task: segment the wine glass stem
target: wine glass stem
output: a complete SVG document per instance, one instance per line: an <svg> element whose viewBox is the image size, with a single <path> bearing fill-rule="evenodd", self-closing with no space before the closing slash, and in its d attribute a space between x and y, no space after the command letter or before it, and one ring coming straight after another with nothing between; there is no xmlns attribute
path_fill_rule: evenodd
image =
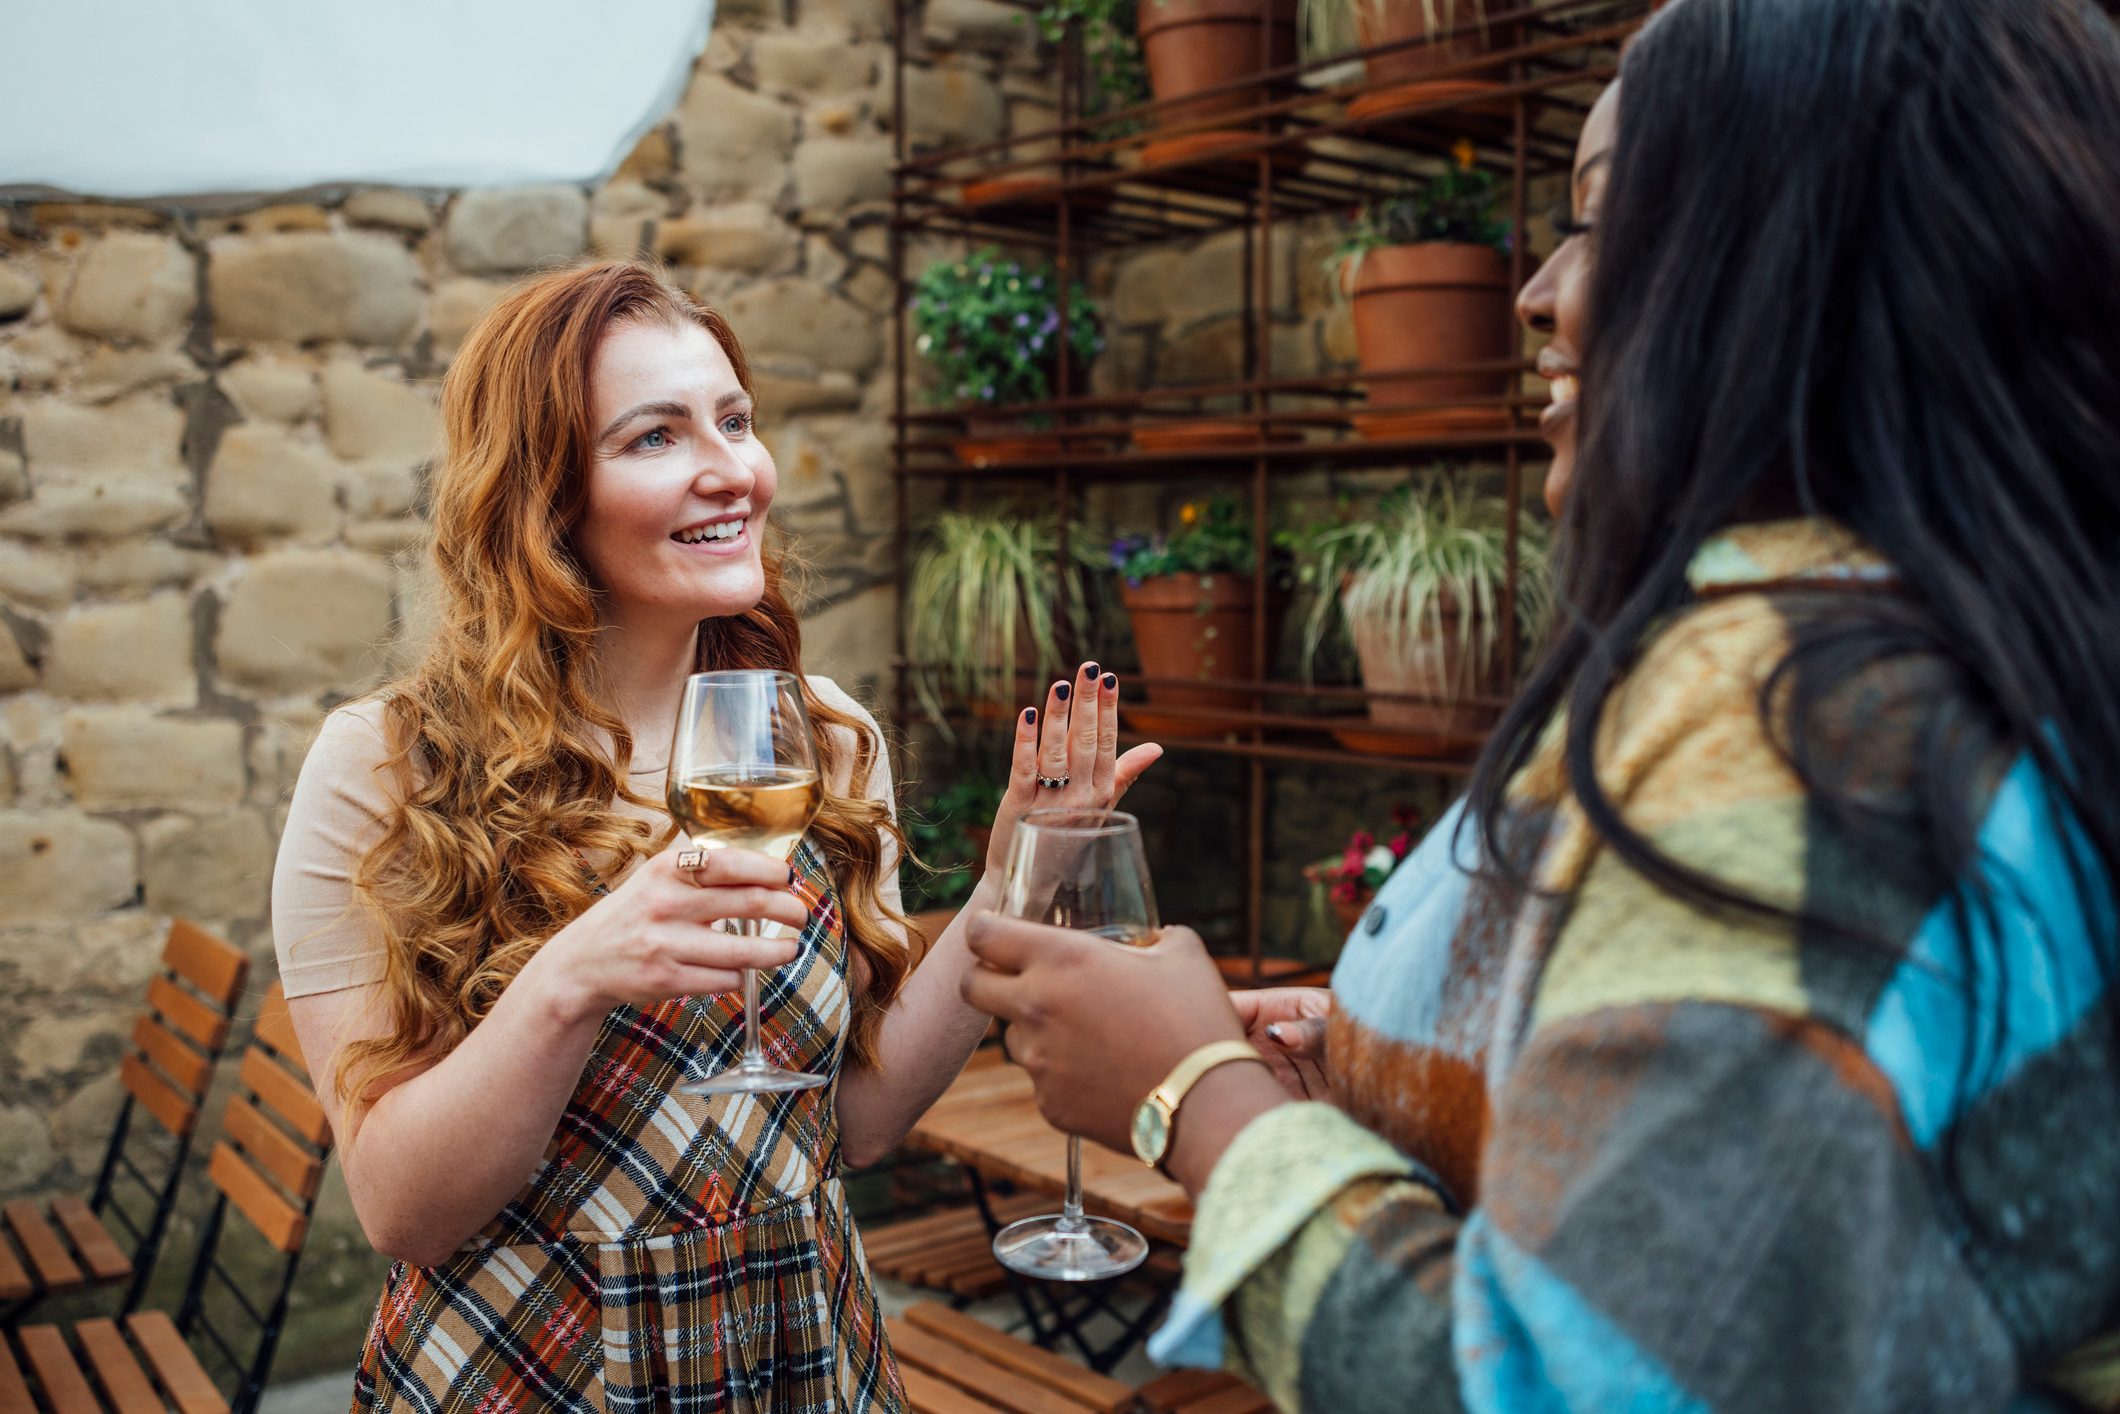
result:
<svg viewBox="0 0 2120 1414"><path fill-rule="evenodd" d="M1067 1148L1067 1180L1062 1213L1057 1228L1063 1232L1076 1232L1085 1229L1081 1174L1081 1141L1079 1136L1069 1136Z"/></svg>
<svg viewBox="0 0 2120 1414"><path fill-rule="evenodd" d="M742 970L742 980L744 1015L744 1045L741 1065L748 1069L762 1069L766 1065L760 1039L758 980L756 969L747 967ZM743 936L757 936L759 931L758 920L745 918L737 920L737 932Z"/></svg>

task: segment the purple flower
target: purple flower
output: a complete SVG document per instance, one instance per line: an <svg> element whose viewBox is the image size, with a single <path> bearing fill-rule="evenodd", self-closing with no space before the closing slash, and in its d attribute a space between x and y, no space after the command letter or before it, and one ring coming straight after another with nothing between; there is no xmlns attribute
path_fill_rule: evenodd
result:
<svg viewBox="0 0 2120 1414"><path fill-rule="evenodd" d="M1030 315L1020 312L1014 316L1013 325L1019 329L1028 328L1031 322Z"/></svg>

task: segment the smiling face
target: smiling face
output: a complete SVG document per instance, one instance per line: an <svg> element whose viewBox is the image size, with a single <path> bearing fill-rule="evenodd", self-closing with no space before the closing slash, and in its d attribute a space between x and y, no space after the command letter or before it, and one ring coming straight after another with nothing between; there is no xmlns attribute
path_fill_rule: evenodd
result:
<svg viewBox="0 0 2120 1414"><path fill-rule="evenodd" d="M1579 361L1586 321L1596 217L1603 198L1616 136L1619 84L1606 88L1586 121L1579 139L1571 192L1572 213L1556 223L1565 239L1518 296L1518 317L1527 327L1552 337L1537 359L1539 374L1550 381L1552 400L1541 419L1541 432L1554 451L1544 490L1547 507L1559 519L1575 477L1577 413L1581 373Z"/></svg>
<svg viewBox="0 0 2120 1414"><path fill-rule="evenodd" d="M606 334L593 359L590 394L592 435L586 501L574 538L587 570L603 596L602 617L615 624L666 618L694 621L743 613L758 603L766 585L759 547L777 479L773 460L755 433L752 401L720 341L697 323L646 318L618 323Z"/></svg>

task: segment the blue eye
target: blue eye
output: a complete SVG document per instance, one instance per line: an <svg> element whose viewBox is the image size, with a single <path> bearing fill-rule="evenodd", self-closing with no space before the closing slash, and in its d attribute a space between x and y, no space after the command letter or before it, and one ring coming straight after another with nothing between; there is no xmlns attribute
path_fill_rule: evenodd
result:
<svg viewBox="0 0 2120 1414"><path fill-rule="evenodd" d="M731 413L722 420L721 427L725 436L734 437L741 436L750 429L750 415L746 413Z"/></svg>
<svg viewBox="0 0 2120 1414"><path fill-rule="evenodd" d="M671 445L671 439L667 428L657 427L643 434L633 442L633 447L640 449L656 450Z"/></svg>

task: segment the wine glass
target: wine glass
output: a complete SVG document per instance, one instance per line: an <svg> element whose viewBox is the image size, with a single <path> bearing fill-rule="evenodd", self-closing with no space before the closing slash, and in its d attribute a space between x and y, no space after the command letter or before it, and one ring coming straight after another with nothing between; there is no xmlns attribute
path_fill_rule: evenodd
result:
<svg viewBox="0 0 2120 1414"><path fill-rule="evenodd" d="M1145 946L1154 941L1159 926L1137 819L1122 812L1064 808L1029 811L1016 825L1004 867L1001 913L1080 930L1121 945ZM1122 1222L1083 1214L1079 1135L1068 1137L1066 1193L1061 1213L1023 1219L1001 1230L992 1243L995 1256L1006 1267L1023 1275L1050 1280L1077 1282L1109 1279L1133 1270L1148 1256L1148 1243L1139 1232Z"/></svg>
<svg viewBox="0 0 2120 1414"><path fill-rule="evenodd" d="M666 798L671 815L694 844L704 849L745 848L788 860L823 801L813 733L798 680L789 673L762 669L696 673L686 680L669 758ZM702 1095L797 1091L826 1085L829 1075L792 1071L768 1063L760 1046L757 971L743 968L744 1044L741 1061L710 1078L682 1083L681 1092ZM736 919L736 932L753 937L760 931L757 919Z"/></svg>

